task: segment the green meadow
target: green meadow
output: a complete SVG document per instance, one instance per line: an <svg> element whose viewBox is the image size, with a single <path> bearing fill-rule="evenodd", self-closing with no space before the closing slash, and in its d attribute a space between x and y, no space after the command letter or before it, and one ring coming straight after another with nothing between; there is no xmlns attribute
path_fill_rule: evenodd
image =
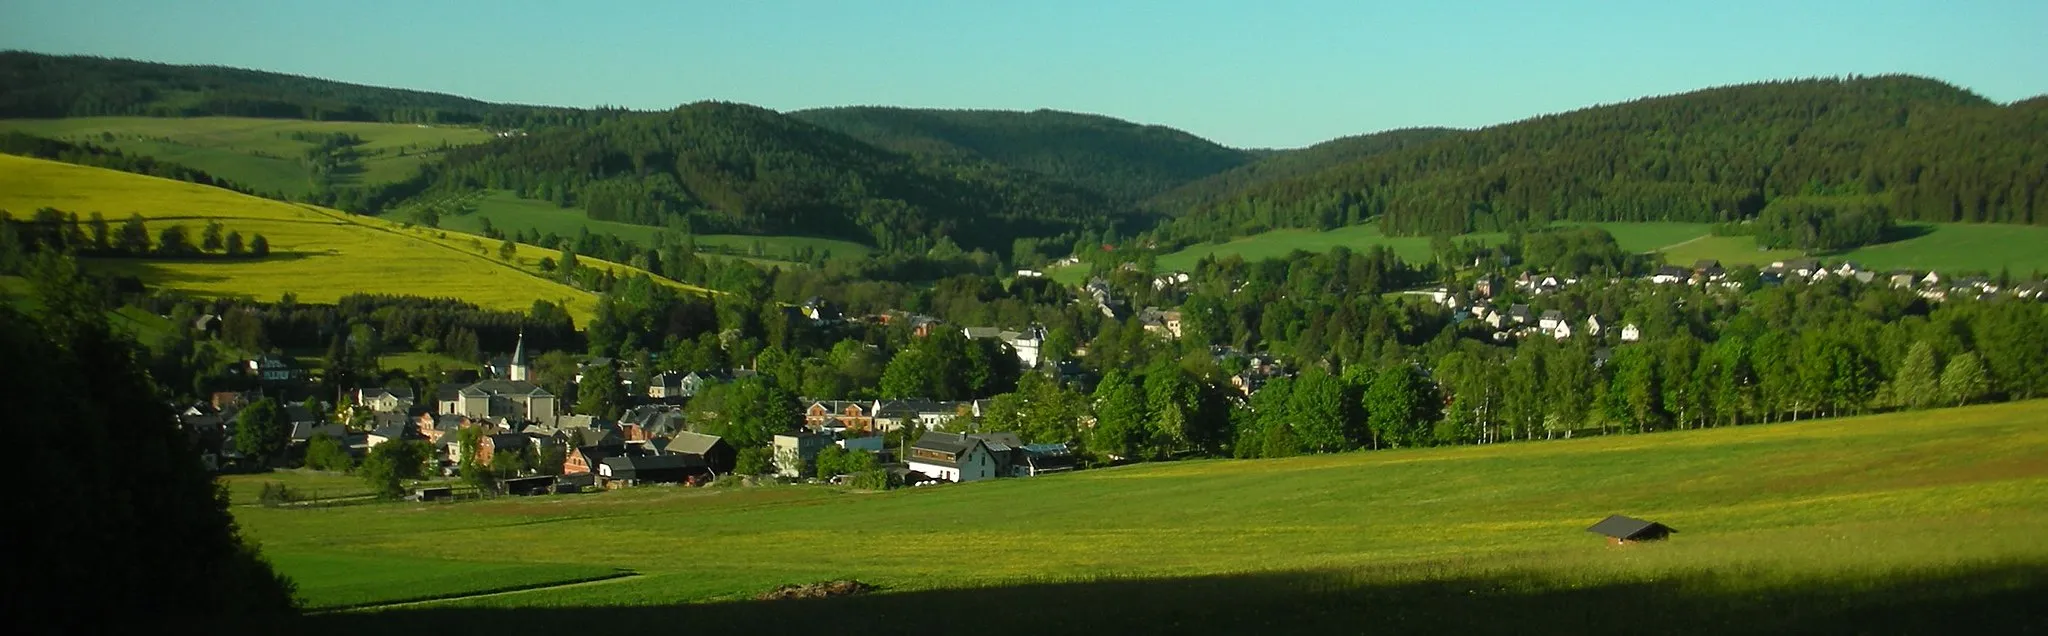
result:
<svg viewBox="0 0 2048 636"><path fill-rule="evenodd" d="M338 175L337 183L355 185L386 183L408 178L443 148L475 144L491 139L490 132L466 127L364 122L340 122L232 117L165 118L141 117L84 117L80 118L0 120L0 129L113 148L129 154L144 155L196 168L262 192L275 192L297 197L313 191L312 172L301 159L316 144L292 138L294 134L324 135L338 133L355 135L363 140L354 172Z"/></svg>
<svg viewBox="0 0 2048 636"><path fill-rule="evenodd" d="M1995 224L1946 224L1902 223L1896 240L1835 253L1811 254L1829 260L1853 260L1866 267L1881 270L1900 268L1996 272L2005 267L2020 275L2048 271L2048 227ZM1320 253L1341 245L1357 251L1383 244L1407 262L1426 262L1432 258L1428 237L1388 237L1374 225L1369 224L1324 231L1302 230L1275 230L1223 243L1200 244L1157 258L1159 270L1189 270L1204 256L1238 255L1249 261L1283 256L1297 249ZM1808 254L1795 250L1759 250L1752 236L1712 236L1710 224L1667 222L1623 223L1591 223L1612 233L1623 250L1642 253L1661 252L1668 263L1689 264L1701 259L1718 259L1725 265L1763 265ZM1066 282L1078 282L1086 273L1075 268L1061 268L1050 273ZM1506 238L1501 234L1469 234L1457 239L1496 242Z"/></svg>
<svg viewBox="0 0 2048 636"><path fill-rule="evenodd" d="M504 589L486 572L515 565L626 570L632 578L308 618L307 627L337 633L384 628L546 629L593 624L646 629L678 624L879 631L913 623L1015 613L1021 620L988 628L996 633L1235 631L1261 633L1453 628L1491 633L1613 631L1646 623L1670 633L1937 631L1960 612L2001 632L2041 623L2048 615L2015 601L2048 591L2048 400L1759 426L1470 447L1363 452L1272 460L1202 460L875 493L816 486L693 489L661 488L451 504L379 504L301 509L236 508L239 523L304 590L383 589L386 600L448 595L449 587L409 584L412 570L394 563L386 586L303 564L347 556L476 564L476 590ZM1678 529L1669 541L1613 547L1584 528L1616 512L1658 521ZM879 594L811 601L753 601L776 586L853 578L880 586Z"/></svg>
<svg viewBox="0 0 2048 636"><path fill-rule="evenodd" d="M644 246L653 244L655 234L665 229L641 225L590 219L582 209L559 207L550 202L521 198L505 190L465 196L461 204L475 211L465 214L445 214L440 217L440 227L472 233L481 232L486 225L507 233L527 231L573 238L584 230L596 235L613 236L625 241ZM803 236L711 235L693 235L694 242L708 255L725 255L765 264L787 266L797 251L806 248L820 254L857 258L870 254L874 248L853 241ZM758 255L753 252L757 246L761 249Z"/></svg>

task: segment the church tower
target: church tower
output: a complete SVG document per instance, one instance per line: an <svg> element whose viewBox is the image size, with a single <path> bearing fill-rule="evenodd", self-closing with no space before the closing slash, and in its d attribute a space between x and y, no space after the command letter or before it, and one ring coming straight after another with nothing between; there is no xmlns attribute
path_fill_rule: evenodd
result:
<svg viewBox="0 0 2048 636"><path fill-rule="evenodd" d="M530 381L529 364L529 359L524 347L524 340L522 331L508 366L508 379L512 381Z"/></svg>

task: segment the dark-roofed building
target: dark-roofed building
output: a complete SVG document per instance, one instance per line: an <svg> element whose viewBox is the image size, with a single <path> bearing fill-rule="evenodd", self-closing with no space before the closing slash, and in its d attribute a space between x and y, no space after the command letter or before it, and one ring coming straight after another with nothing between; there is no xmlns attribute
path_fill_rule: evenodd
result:
<svg viewBox="0 0 2048 636"><path fill-rule="evenodd" d="M368 449L389 441L426 441L426 436L419 431L417 427L403 423L384 426L370 431L364 440Z"/></svg>
<svg viewBox="0 0 2048 636"><path fill-rule="evenodd" d="M355 397L356 404L380 413L404 413L415 403L415 395L413 389L406 387L372 387L357 389Z"/></svg>
<svg viewBox="0 0 2048 636"><path fill-rule="evenodd" d="M1589 532L1607 536L1611 544L1618 545L1642 541L1662 540L1675 531L1660 523L1619 515L1612 515L1588 528Z"/></svg>
<svg viewBox="0 0 2048 636"><path fill-rule="evenodd" d="M451 397L444 390L437 395L439 412L463 415L473 419L510 419L553 425L557 418L557 401L555 396L533 383L521 380L487 380L459 388Z"/></svg>
<svg viewBox="0 0 2048 636"><path fill-rule="evenodd" d="M701 461L690 455L653 455L639 456L621 455L604 458L598 466L598 476L612 482L622 482L626 485L645 483L678 483L686 481L693 474L702 474L708 471Z"/></svg>
<svg viewBox="0 0 2048 636"><path fill-rule="evenodd" d="M661 454L685 455L697 457L708 470L720 473L730 473L736 464L736 450L721 438L717 436L686 432L677 432L658 445Z"/></svg>
<svg viewBox="0 0 2048 636"><path fill-rule="evenodd" d="M933 431L923 434L911 447L906 461L909 469L934 480L962 482L994 478L998 475L996 460L983 440L960 434Z"/></svg>
<svg viewBox="0 0 2048 636"><path fill-rule="evenodd" d="M1011 465L1010 476L1025 477L1074 470L1078 464L1077 458L1066 444L1030 444L1022 447L1022 451Z"/></svg>

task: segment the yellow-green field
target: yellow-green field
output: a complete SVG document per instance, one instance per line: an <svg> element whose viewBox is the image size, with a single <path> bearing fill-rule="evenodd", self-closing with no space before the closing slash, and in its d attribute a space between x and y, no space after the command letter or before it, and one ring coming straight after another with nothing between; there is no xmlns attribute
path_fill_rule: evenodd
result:
<svg viewBox="0 0 2048 636"><path fill-rule="evenodd" d="M209 218L245 235L264 234L274 251L268 259L240 261L163 261L106 258L93 266L135 275L152 285L208 296L244 296L269 301L291 292L304 302L331 302L347 294L364 293L456 298L488 308L525 311L538 299L564 304L581 326L594 313L595 296L542 276L537 268L541 258L559 258L559 252L521 245L511 261L498 259L495 243L456 232L405 227L395 223L308 205L284 203L204 186L115 171L0 154L0 207L21 219L40 207L51 207L85 216L97 210L115 224L135 213L149 219L152 233L171 223L185 224L195 235ZM637 270L593 259L580 259L587 265L629 273Z"/></svg>
<svg viewBox="0 0 2048 636"><path fill-rule="evenodd" d="M488 132L475 128L386 123L339 122L231 117L167 118L133 117L87 117L83 118L0 120L0 129L114 148L129 154L145 155L195 168L260 191L299 195L312 191L312 174L301 159L314 144L292 138L293 133L329 134L345 132L365 140L358 148L360 173L340 177L343 184L370 184L397 181L409 177L441 148L476 144L492 139Z"/></svg>
<svg viewBox="0 0 2048 636"><path fill-rule="evenodd" d="M1161 620L1199 628L1228 596L1256 600L1216 626L1244 621L1289 630L1376 618L1398 603L1410 628L1490 608L1508 612L1498 620L1586 620L1555 601L1624 603L1618 618L1647 619L1668 611L1706 622L1656 631L1728 631L1731 623L1879 611L1939 590L1954 597L2041 593L2048 580L2048 401L2021 403L1726 429L1455 448L1350 453L1279 460L1210 460L1133 466L1043 477L866 494L820 486L721 489L664 488L454 504L381 504L315 509L236 508L242 527L306 585L323 586L324 569L292 570L294 561L326 555L474 562L481 569L514 564L609 567L641 575L615 581L450 601L369 615L323 619L326 628L415 627L471 621L530 628L581 621L647 627L666 622L767 620L864 631L890 628L924 605L960 605L980 611L1010 603L1055 603L1019 609L1056 634ZM745 600L779 585L849 578L883 586L881 596L783 604ZM1660 521L1679 530L1670 541L1616 548L1584 528L1616 512ZM1763 631L1808 631L1800 624L1763 623ZM1503 623L1482 631L1521 634Z"/></svg>

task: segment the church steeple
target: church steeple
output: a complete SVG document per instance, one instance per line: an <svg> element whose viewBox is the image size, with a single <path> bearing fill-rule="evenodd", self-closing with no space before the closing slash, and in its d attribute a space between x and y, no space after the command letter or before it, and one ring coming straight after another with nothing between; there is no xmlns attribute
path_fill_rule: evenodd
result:
<svg viewBox="0 0 2048 636"><path fill-rule="evenodd" d="M512 381L529 381L529 360L524 348L524 339L522 330L508 366L508 379Z"/></svg>

